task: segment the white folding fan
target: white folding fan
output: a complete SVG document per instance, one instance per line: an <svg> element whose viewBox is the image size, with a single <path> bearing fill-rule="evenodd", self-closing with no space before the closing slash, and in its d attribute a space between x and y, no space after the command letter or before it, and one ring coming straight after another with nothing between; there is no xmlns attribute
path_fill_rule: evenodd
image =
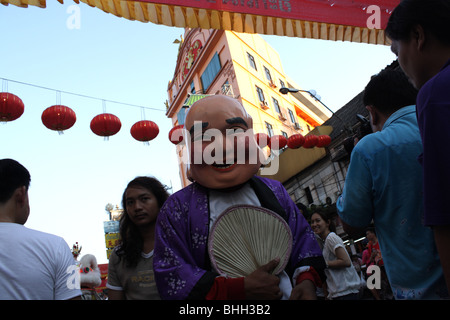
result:
<svg viewBox="0 0 450 320"><path fill-rule="evenodd" d="M272 274L279 274L286 266L288 262L292 248L292 234L288 225L282 217L270 210L261 207L249 206L233 206L222 213L214 223L211 229L208 246L210 259L213 267L218 273L232 278L237 277L247 276L261 266L276 258L280 258L280 262Z"/></svg>

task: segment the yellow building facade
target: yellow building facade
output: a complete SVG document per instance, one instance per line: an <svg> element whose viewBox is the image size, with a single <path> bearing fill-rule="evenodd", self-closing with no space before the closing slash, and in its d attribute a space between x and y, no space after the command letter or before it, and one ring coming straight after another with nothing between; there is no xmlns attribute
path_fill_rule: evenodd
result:
<svg viewBox="0 0 450 320"><path fill-rule="evenodd" d="M222 94L231 96L239 100L253 119L253 129L255 133L265 133L270 136L277 135L283 135L287 137L297 133L305 135L328 119L333 114L307 92L298 92L294 94L283 94L278 90L282 87L302 88L288 77L284 71L279 54L260 36L256 34L248 34L222 30L198 29L186 29L184 37L174 42L179 43L179 51L173 78L168 84L167 117L172 119L173 127L184 123L184 117L187 110L194 101L207 95ZM186 167L183 158L184 147L182 143L176 146L179 160L180 176L183 187L190 183L186 175Z"/></svg>

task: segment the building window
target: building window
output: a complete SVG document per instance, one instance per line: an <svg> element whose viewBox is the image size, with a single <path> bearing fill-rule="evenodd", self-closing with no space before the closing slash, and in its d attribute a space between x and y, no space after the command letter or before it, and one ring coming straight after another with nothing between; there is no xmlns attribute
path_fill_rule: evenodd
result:
<svg viewBox="0 0 450 320"><path fill-rule="evenodd" d="M186 113L187 108L184 107L183 106L177 114L177 118L179 126L180 125L184 125L185 121Z"/></svg>
<svg viewBox="0 0 450 320"><path fill-rule="evenodd" d="M272 79L270 71L267 67L264 66L264 69L266 77L268 81L272 81Z"/></svg>
<svg viewBox="0 0 450 320"><path fill-rule="evenodd" d="M284 82L280 79L279 80L281 87L286 87Z"/></svg>
<svg viewBox="0 0 450 320"><path fill-rule="evenodd" d="M267 122L265 122L266 127L267 131L269 137L272 137L274 135L273 128L271 124Z"/></svg>
<svg viewBox="0 0 450 320"><path fill-rule="evenodd" d="M288 111L290 118L291 122L295 124L296 123L294 114L293 113L291 109L288 109Z"/></svg>
<svg viewBox="0 0 450 320"><path fill-rule="evenodd" d="M257 70L256 63L254 58L251 54L247 52L247 54L250 66L256 70Z"/></svg>
<svg viewBox="0 0 450 320"><path fill-rule="evenodd" d="M281 111L278 100L272 97L272 99L275 109L276 112L281 115Z"/></svg>
<svg viewBox="0 0 450 320"><path fill-rule="evenodd" d="M288 139L289 138L287 133L283 131L281 131L282 135Z"/></svg>
<svg viewBox="0 0 450 320"><path fill-rule="evenodd" d="M307 187L304 189L306 197L307 198L308 204L312 204L314 202L313 199L310 188L308 187Z"/></svg>
<svg viewBox="0 0 450 320"><path fill-rule="evenodd" d="M191 87L191 91L189 92L194 93L195 93L195 90L194 81L192 81L190 87Z"/></svg>
<svg viewBox="0 0 450 320"><path fill-rule="evenodd" d="M265 97L263 91L260 87L256 86L256 89L258 97L260 101L260 102L265 103Z"/></svg>
<svg viewBox="0 0 450 320"><path fill-rule="evenodd" d="M203 90L203 93L206 93L209 87L219 72L221 68L220 60L219 57L218 53L215 53L215 54L208 65L203 73L200 78Z"/></svg>

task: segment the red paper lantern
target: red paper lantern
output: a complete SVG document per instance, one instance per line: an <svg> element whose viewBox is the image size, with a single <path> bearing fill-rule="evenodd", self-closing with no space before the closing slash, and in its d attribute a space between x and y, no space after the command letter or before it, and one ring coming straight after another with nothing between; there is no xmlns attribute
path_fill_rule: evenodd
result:
<svg viewBox="0 0 450 320"><path fill-rule="evenodd" d="M305 138L303 135L299 134L294 134L288 138L287 145L289 148L294 149L300 148L304 143L305 142Z"/></svg>
<svg viewBox="0 0 450 320"><path fill-rule="evenodd" d="M270 140L268 135L264 133L258 133L256 134L255 135L256 141L259 147L262 148L266 147L269 143L269 139Z"/></svg>
<svg viewBox="0 0 450 320"><path fill-rule="evenodd" d="M305 141L303 145L303 148L312 148L316 146L318 141L318 137L315 135L309 135L305 137Z"/></svg>
<svg viewBox="0 0 450 320"><path fill-rule="evenodd" d="M144 142L148 142L154 139L159 133L159 128L155 122L147 120L143 120L135 123L131 128L130 132L133 138L139 141Z"/></svg>
<svg viewBox="0 0 450 320"><path fill-rule="evenodd" d="M6 122L15 120L19 118L23 114L24 110L24 103L20 98L13 94L5 92L0 92L0 122Z"/></svg>
<svg viewBox="0 0 450 320"><path fill-rule="evenodd" d="M318 137L318 141L316 145L316 147L324 147L328 146L331 142L331 137L327 135L319 135Z"/></svg>
<svg viewBox="0 0 450 320"><path fill-rule="evenodd" d="M184 137L183 135L183 131L184 125L182 124L180 125L174 126L169 132L169 136L168 134L169 139L172 143L176 145L183 141Z"/></svg>
<svg viewBox="0 0 450 320"><path fill-rule="evenodd" d="M61 133L65 130L69 129L75 124L76 120L76 115L74 111L70 108L66 106L62 105L54 105L44 110L41 117L43 123L48 129L57 131Z"/></svg>
<svg viewBox="0 0 450 320"><path fill-rule="evenodd" d="M91 120L90 127L93 132L97 135L102 136L106 138L115 134L120 131L121 127L121 123L120 119L116 116L112 114L107 113L103 113L96 116Z"/></svg>
<svg viewBox="0 0 450 320"><path fill-rule="evenodd" d="M269 147L273 150L279 150L285 147L287 143L287 138L283 135L275 135L271 137L269 141Z"/></svg>

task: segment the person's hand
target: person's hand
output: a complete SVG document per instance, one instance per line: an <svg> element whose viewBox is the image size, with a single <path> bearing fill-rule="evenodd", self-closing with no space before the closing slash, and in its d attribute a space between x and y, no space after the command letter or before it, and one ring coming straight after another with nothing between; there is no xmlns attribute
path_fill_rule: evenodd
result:
<svg viewBox="0 0 450 320"><path fill-rule="evenodd" d="M257 300L281 299L282 295L281 291L279 287L280 280L278 276L272 274L273 270L276 268L281 259L277 258L264 265L257 269L249 275L244 278L244 282L246 295L246 299Z"/></svg>
<svg viewBox="0 0 450 320"><path fill-rule="evenodd" d="M291 293L290 300L316 300L317 298L316 293L316 289L314 283L310 280L305 280L300 283L296 285L293 289Z"/></svg>

